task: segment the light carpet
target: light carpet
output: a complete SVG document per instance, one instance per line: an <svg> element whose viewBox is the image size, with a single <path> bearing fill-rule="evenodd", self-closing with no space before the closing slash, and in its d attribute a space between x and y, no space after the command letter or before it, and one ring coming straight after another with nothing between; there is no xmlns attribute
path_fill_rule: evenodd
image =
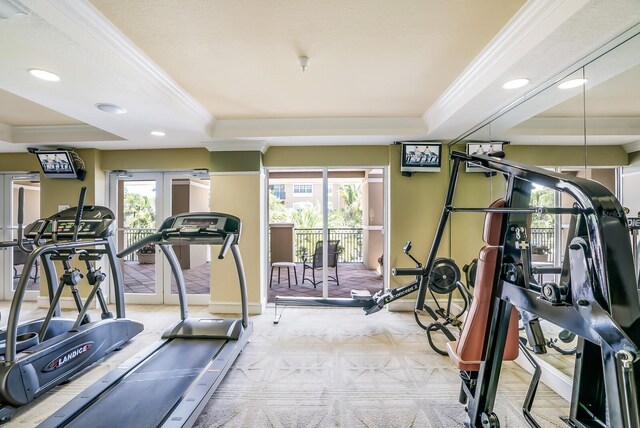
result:
<svg viewBox="0 0 640 428"><path fill-rule="evenodd" d="M411 313L382 312L366 317L359 308L340 309L292 308L285 308L280 325L273 325L273 309L268 309L265 314L251 318L256 327L246 347L196 422L197 427L287 428L292 427L459 427L467 420L463 407L458 403L459 381L458 374L447 358L435 354L429 347L424 333L415 323ZM62 385L21 409L7 426L33 427L113 368L159 338L166 327L178 318L176 306L129 305L128 316L144 323L145 330L122 349L68 384ZM531 375L513 363L505 363L495 410L503 427L527 427L521 415L521 408ZM547 388L540 386L534 406L534 414L544 427L565 426L558 418L568 413L568 403ZM31 303L25 305L24 320L42 316L44 311ZM192 316L207 316L206 307L192 307ZM8 311L8 302L2 302L0 310L4 322Z"/></svg>

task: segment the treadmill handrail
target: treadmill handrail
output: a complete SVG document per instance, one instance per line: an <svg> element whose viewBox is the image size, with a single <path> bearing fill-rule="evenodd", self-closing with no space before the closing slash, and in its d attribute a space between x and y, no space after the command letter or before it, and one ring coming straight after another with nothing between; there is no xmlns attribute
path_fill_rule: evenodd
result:
<svg viewBox="0 0 640 428"><path fill-rule="evenodd" d="M164 236L165 232L157 232L146 237L140 240L116 254L118 258L123 258L144 247L151 244L157 244L161 242Z"/></svg>

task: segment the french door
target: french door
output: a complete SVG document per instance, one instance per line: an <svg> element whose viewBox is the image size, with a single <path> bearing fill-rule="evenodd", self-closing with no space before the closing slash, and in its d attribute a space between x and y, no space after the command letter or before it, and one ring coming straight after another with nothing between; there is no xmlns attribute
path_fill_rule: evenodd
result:
<svg viewBox="0 0 640 428"><path fill-rule="evenodd" d="M0 241L12 241L18 238L18 193L21 186L24 190L24 226L40 218L40 183L38 174L14 174L0 174ZM2 274L0 278L0 295L3 300L9 300L13 298L15 288L22 272L26 255L17 248L9 247L0 250L0 265ZM36 300L39 294L40 284L42 275L40 262L32 271L25 295L25 300Z"/></svg>
<svg viewBox="0 0 640 428"><path fill-rule="evenodd" d="M109 183L109 199L111 209L116 213L118 225L116 241L119 251L155 232L164 219L172 215L184 212L209 211L209 176L194 175L190 172L167 172L129 173L115 172L110 174ZM149 246L120 260L123 271L126 299L128 303L153 304L178 304L177 285L170 268L158 246ZM208 304L210 292L210 246L175 246L174 250L182 268L187 290L188 302L192 304Z"/></svg>

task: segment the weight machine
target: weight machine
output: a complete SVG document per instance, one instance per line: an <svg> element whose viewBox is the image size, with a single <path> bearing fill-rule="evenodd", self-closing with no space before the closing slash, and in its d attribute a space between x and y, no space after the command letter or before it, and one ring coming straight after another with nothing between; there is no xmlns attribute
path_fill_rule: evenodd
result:
<svg viewBox="0 0 640 428"><path fill-rule="evenodd" d="M428 259L424 269L428 271L432 267L450 215L455 212L486 213L484 237L487 244L480 253L482 262L475 286L475 296L459 341L448 343L448 351L462 378L460 401L465 405L469 418L467 426L489 428L500 427L499 418L493 411L503 360L514 359L517 354L517 316L514 309L548 320L579 337L574 376L570 415L563 420L572 427L640 427L638 384L640 377L639 347L640 341L640 306L625 213L616 198L603 186L598 183L492 157L452 152L452 172L443 210ZM526 234L527 216L534 213L571 214L571 222L560 282L538 285L531 280L530 251ZM505 200L486 208L461 208L453 206L459 170L462 163L469 163L503 175L507 182ZM565 193L576 201L572 208L548 208L530 207L531 191L534 183ZM533 427L539 426L530 413L539 377L538 367L523 406L524 419ZM424 284L418 292L416 311L422 311L428 289ZM539 327L530 323L534 336Z"/></svg>

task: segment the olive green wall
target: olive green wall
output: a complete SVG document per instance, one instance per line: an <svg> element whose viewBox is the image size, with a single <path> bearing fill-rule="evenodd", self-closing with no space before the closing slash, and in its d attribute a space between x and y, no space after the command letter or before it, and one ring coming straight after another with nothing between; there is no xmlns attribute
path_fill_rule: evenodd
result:
<svg viewBox="0 0 640 428"><path fill-rule="evenodd" d="M397 266L411 266L411 262L401 251L406 240L413 240L413 255L424 261L431 246L441 212L449 177L448 147L444 147L442 171L438 173L422 173L407 177L402 176L400 170L400 144L381 146L272 147L263 155L259 152L210 152L205 149L175 149L103 151L92 149L77 150L87 166L87 176L85 181L42 178L41 215L48 216L56 212L59 205L76 205L81 186L88 186L87 204L104 204L106 200L105 189L105 171L122 169L139 170L169 170L207 168L214 172L213 185L212 208L235 212L234 207L243 206L237 213L245 222L245 236L243 240L243 254L246 266L250 266L250 295L253 312L264 300L262 285L264 264L258 250L263 245L261 196L264 180L258 172L263 167L299 167L388 166L389 229L384 232L391 239L387 268ZM461 267L475 257L481 245L482 214L452 214L452 229L447 231L439 252L440 256L452 257ZM545 166L581 166L584 162L583 146L523 146L513 145L506 148L507 158L520 162ZM481 173L467 173L462 171L459 178L456 205L484 207L504 194L504 180L498 176L490 178ZM627 155L620 146L589 146L588 161L591 166L615 166L640 163L640 152ZM0 155L0 171L41 171L35 156L25 153ZM212 289L212 305L220 304L217 308L228 307L227 303L232 302L235 291L218 283ZM392 287L406 282L406 278L399 279L391 278L389 283ZM248 200L236 201L238 194L246 195ZM221 193L221 187L229 190ZM464 146L455 147L464 150Z"/></svg>
<svg viewBox="0 0 640 428"><path fill-rule="evenodd" d="M539 166L584 166L585 163L584 146L569 146L547 145L543 146L529 145L508 145L505 149L507 159ZM587 166L623 166L629 164L629 156L621 146L587 146Z"/></svg>
<svg viewBox="0 0 640 428"><path fill-rule="evenodd" d="M640 166L640 151L636 151L628 154L628 162L629 166Z"/></svg>
<svg viewBox="0 0 640 428"><path fill-rule="evenodd" d="M268 167L321 166L382 166L388 164L388 146L376 145L378 146L316 146L312 147L304 146L289 147L289 146L270 147L265 154L263 160L264 166Z"/></svg>
<svg viewBox="0 0 640 428"><path fill-rule="evenodd" d="M211 169L211 154L206 148L185 148L183 149L164 149L142 150L124 150L102 151L102 169L107 170L153 170L157 171L164 170L185 170L206 168Z"/></svg>
<svg viewBox="0 0 640 428"><path fill-rule="evenodd" d="M0 156L0 171L13 172L40 172L41 168L35 155L28 153L2 153Z"/></svg>
<svg viewBox="0 0 640 428"><path fill-rule="evenodd" d="M258 151L247 151L243 152L211 152L211 172L229 172L252 171L260 171L262 167L262 153Z"/></svg>
<svg viewBox="0 0 640 428"><path fill-rule="evenodd" d="M415 267L413 263L401 250L408 239L412 241L412 255L421 262L425 261L431 248L443 206L448 178L448 164L444 162L440 173L415 173L410 177L403 176L400 170L401 154L401 145L388 145L389 169L388 177L389 185L389 228L390 250L388 259L389 267ZM448 229L439 250L439 256L448 256L449 252ZM408 282L412 277L390 277L389 286L395 287ZM447 159L448 155L447 148L443 146L443 159ZM415 296L410 296L406 299L415 299Z"/></svg>

